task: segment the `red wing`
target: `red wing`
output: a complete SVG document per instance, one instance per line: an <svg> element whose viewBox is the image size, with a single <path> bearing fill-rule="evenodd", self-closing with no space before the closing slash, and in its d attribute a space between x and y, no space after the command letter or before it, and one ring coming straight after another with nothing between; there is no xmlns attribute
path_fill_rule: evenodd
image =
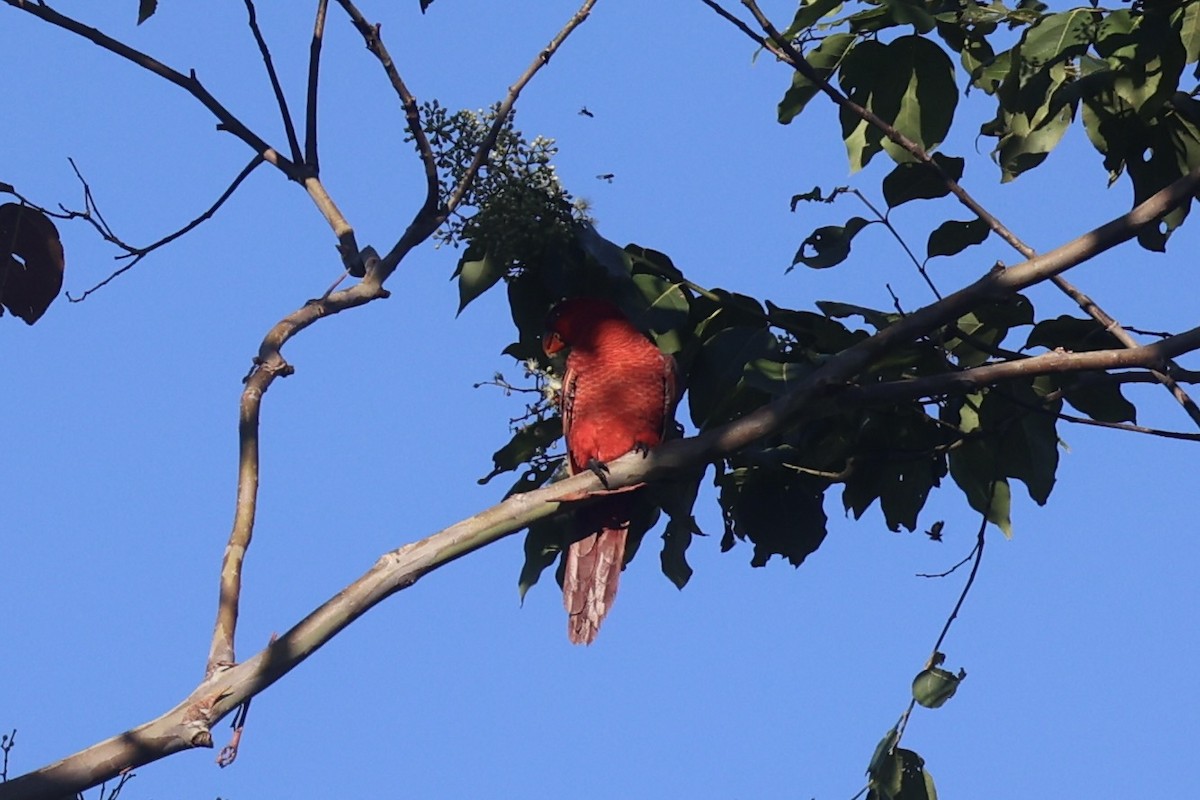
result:
<svg viewBox="0 0 1200 800"><path fill-rule="evenodd" d="M569 442L570 432L574 419L575 408L574 407L577 373L568 366L565 371L562 381L559 399L564 442ZM575 474L568 446L568 452L565 460L569 475Z"/></svg>

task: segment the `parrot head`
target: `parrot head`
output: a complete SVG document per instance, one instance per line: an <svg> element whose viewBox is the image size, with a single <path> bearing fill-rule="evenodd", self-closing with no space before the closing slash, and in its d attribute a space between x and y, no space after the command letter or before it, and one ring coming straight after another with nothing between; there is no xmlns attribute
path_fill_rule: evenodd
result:
<svg viewBox="0 0 1200 800"><path fill-rule="evenodd" d="M601 298L591 297L576 297L562 301L552 308L547 317L546 332L543 337L543 348L547 355L552 355L567 347L587 344L595 335L602 322L616 320L628 323L626 315L612 302Z"/></svg>

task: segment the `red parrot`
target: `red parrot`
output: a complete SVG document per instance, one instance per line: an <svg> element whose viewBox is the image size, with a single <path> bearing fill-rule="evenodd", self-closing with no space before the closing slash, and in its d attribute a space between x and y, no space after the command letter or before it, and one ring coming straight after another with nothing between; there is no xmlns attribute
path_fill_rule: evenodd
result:
<svg viewBox="0 0 1200 800"><path fill-rule="evenodd" d="M675 358L664 354L634 326L615 304L599 298L580 297L563 301L551 311L542 345L548 355L570 347L562 383L560 405L571 475L590 468L603 478L604 464L636 449L643 451L660 443L673 418L680 391ZM628 495L615 495L580 509L575 516L582 538L570 545L566 557L563 586L570 642L591 644L613 602L623 564L632 504Z"/></svg>

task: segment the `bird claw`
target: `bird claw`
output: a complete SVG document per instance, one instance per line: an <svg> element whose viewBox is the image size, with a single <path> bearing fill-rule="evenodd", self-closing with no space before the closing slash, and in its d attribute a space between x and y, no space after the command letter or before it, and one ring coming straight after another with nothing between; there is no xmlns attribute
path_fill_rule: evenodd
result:
<svg viewBox="0 0 1200 800"><path fill-rule="evenodd" d="M587 462L587 468L595 474L605 488L608 489L607 473L609 472L608 466L594 457Z"/></svg>
<svg viewBox="0 0 1200 800"><path fill-rule="evenodd" d="M644 458L650 453L651 446L641 441L635 441L633 448L633 452L637 452Z"/></svg>

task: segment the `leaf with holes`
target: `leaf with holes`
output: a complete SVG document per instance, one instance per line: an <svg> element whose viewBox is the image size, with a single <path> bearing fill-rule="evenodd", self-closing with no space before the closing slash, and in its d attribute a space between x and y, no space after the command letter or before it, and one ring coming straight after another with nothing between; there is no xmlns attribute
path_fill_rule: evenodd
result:
<svg viewBox="0 0 1200 800"><path fill-rule="evenodd" d="M796 253L791 266L786 271L790 272L796 264L801 263L812 269L825 269L839 264L849 256L852 239L871 222L858 216L850 218L844 226L824 226L813 231L802 243Z"/></svg>
<svg viewBox="0 0 1200 800"><path fill-rule="evenodd" d="M0 316L5 308L31 326L36 323L59 294L62 286L65 264L64 251L55 225L45 214L27 206L10 203L0 206L0 308Z"/></svg>

